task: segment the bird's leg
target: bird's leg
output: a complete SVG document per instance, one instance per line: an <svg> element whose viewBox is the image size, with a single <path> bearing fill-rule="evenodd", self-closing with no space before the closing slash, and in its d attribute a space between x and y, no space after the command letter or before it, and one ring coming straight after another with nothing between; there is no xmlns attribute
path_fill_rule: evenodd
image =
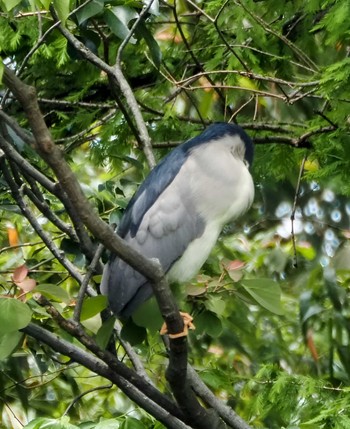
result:
<svg viewBox="0 0 350 429"><path fill-rule="evenodd" d="M168 329L166 323L163 324L160 331L160 334L163 335L167 334L171 339L179 338L188 335L188 331L189 329L194 330L195 328L194 324L192 323L193 319L191 315L188 313L184 312L180 312L180 314L183 319L184 325L184 329L182 332L174 334L168 334L168 331Z"/></svg>

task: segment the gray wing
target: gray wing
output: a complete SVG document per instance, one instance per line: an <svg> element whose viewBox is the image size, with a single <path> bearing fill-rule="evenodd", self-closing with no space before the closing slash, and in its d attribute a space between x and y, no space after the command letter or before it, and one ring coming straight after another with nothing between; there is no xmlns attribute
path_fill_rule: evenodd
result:
<svg viewBox="0 0 350 429"><path fill-rule="evenodd" d="M181 194L177 181L170 184L156 199L151 207L144 215L135 234L129 232L123 237L126 241L147 258L157 258L161 264L165 273L181 257L190 242L202 235L204 228L204 222L200 216L195 210L190 196ZM101 287L102 292L108 295L110 307L115 314L126 317L130 316L137 307L152 295L152 288L147 279L118 257L114 257L106 264ZM138 206L137 201L132 208L137 212ZM139 197L141 205L143 197L142 193Z"/></svg>

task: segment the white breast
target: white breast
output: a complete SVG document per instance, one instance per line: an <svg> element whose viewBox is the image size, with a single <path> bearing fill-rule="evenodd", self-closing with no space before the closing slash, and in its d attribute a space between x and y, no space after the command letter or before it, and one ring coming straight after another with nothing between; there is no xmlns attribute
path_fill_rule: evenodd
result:
<svg viewBox="0 0 350 429"><path fill-rule="evenodd" d="M182 189L186 189L194 203L198 216L203 218L206 226L202 236L192 241L180 259L176 262L168 273L168 280L182 282L190 280L199 270L208 257L217 240L224 225L244 213L250 206L254 197L254 184L248 169L243 160L232 154L229 143L233 139L230 136L230 141L219 142L205 147L201 146L197 152L194 151L184 165L183 170L179 176L187 179Z"/></svg>

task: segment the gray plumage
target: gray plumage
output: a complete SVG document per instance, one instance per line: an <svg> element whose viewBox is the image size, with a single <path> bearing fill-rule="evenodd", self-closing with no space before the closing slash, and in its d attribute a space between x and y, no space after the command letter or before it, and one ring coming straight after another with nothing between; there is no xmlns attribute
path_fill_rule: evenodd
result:
<svg viewBox="0 0 350 429"><path fill-rule="evenodd" d="M224 225L246 211L251 205L254 195L254 185L248 169L253 159L253 144L245 132L237 125L222 123L215 123L207 128L203 133L179 146L167 155L150 173L129 203L118 228L117 233L138 251L148 258L158 258L170 281L183 282L189 280L196 274L207 258ZM145 277L140 274L119 258L113 255L105 267L100 291L108 296L109 304L114 314L124 317L130 316L140 304L152 296L152 287Z"/></svg>

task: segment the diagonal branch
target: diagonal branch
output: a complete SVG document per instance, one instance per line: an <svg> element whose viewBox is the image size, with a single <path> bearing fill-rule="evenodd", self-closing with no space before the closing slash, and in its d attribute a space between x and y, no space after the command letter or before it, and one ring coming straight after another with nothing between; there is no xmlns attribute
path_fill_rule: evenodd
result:
<svg viewBox="0 0 350 429"><path fill-rule="evenodd" d="M48 346L57 352L69 357L74 361L116 384L126 395L165 425L171 429L192 429L178 418L165 409L155 400L151 399L136 387L127 379L120 375L112 369L101 359L92 355L81 348L34 324L31 323L22 330L22 331Z"/></svg>
<svg viewBox="0 0 350 429"><path fill-rule="evenodd" d="M12 71L5 67L3 78L4 83L9 87L23 107L30 123L35 140L34 148L55 173L62 187L71 201L74 201L75 208L83 224L90 230L92 234L104 244L106 248L115 253L147 278L153 282L155 295L170 333L183 332L183 322L180 316L176 303L170 290L159 262L149 260L123 241L120 237L116 235L111 227L101 220L83 193L78 181L65 159L62 151L53 142L45 123L37 102L35 89L22 82Z"/></svg>

